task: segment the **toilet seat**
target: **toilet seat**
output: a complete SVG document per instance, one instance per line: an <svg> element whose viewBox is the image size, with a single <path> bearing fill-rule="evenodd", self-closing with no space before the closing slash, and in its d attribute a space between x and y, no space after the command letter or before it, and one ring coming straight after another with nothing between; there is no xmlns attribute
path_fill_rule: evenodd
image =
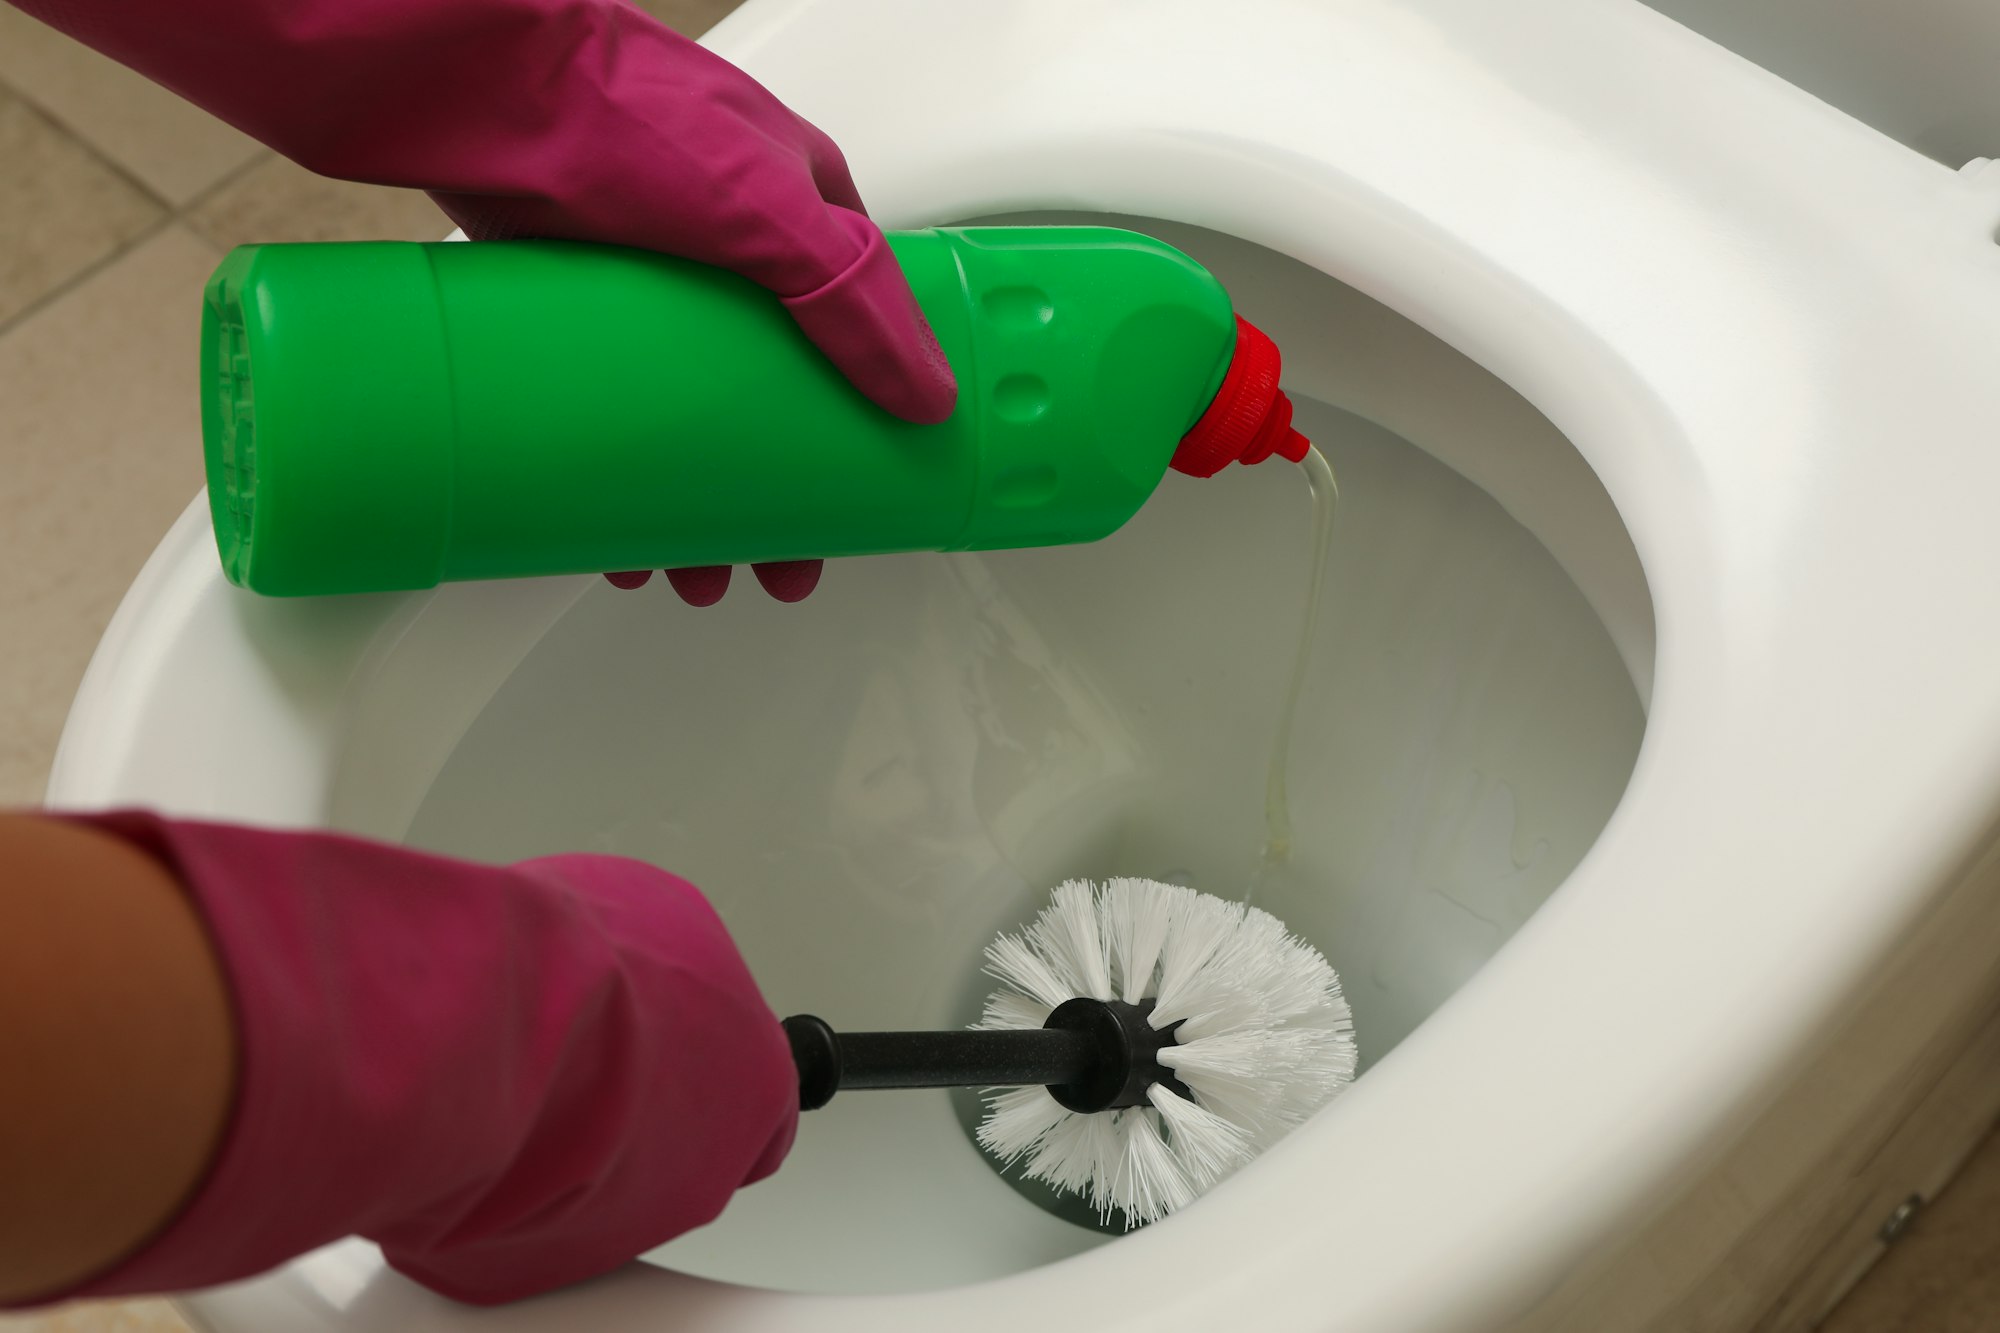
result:
<svg viewBox="0 0 2000 1333"><path fill-rule="evenodd" d="M1458 993L1325 1113L1181 1217L1085 1255L964 1289L836 1299L728 1287L642 1266L523 1307L475 1314L383 1274L371 1247L347 1241L268 1278L192 1302L214 1330L690 1327L709 1330L1013 1329L1055 1313L1078 1328L1484 1330L1524 1313L1596 1243L1627 1230L1767 1099L1899 937L1946 894L2000 810L2000 618L1981 615L2000 556L2000 454L1989 438L2000 413L2000 172L1947 172L1636 4L1605 0L1363 0L1337 7L1273 1L1245 14L1192 0L936 7L916 0L754 0L709 39L842 143L884 226L1062 207L1173 219L1244 238L1324 271L1406 315L1506 380L1558 426L1615 502L1646 575L1637 590L1615 533L1569 527L1565 488L1582 484L1567 453L1446 458L1544 537L1650 686L1649 732L1620 809L1568 881ZM86 679L49 788L52 804L132 803L283 824L317 822L327 807L335 742L412 716L372 681L458 702L426 715L437 760L588 580L557 580L272 611L249 624L219 576L199 505L177 525L126 600ZM417 636L492 646L481 679L428 683L384 670ZM385 821L435 777L417 764L404 791L376 792Z"/></svg>

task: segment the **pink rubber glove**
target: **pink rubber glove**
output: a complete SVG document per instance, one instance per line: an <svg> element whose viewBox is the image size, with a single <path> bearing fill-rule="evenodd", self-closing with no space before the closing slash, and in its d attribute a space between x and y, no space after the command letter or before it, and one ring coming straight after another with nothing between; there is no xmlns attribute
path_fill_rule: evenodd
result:
<svg viewBox="0 0 2000 1333"><path fill-rule="evenodd" d="M201 1188L163 1235L114 1269L51 1301L179 1291L242 1279L352 1233L379 1243L393 1268L450 1297L481 1304L507 1301L594 1276L715 1217L736 1189L772 1173L789 1149L797 1118L797 1077L785 1037L712 909L693 886L641 862L599 855L554 856L498 869L332 835L267 832L119 813L80 820L126 838L174 870L204 914L232 992L241 1048L232 1124Z"/></svg>
<svg viewBox="0 0 2000 1333"><path fill-rule="evenodd" d="M560 237L653 249L730 269L778 294L802 330L863 393L897 417L939 422L953 411L953 374L834 144L744 73L620 0L174 0L13 0L22 9L153 79L320 175L423 189L474 239ZM819 573L796 562L759 572L773 595L793 601L810 591ZM698 605L721 596L728 574L711 571L676 572L675 584ZM637 573L613 580L626 587L644 581Z"/></svg>

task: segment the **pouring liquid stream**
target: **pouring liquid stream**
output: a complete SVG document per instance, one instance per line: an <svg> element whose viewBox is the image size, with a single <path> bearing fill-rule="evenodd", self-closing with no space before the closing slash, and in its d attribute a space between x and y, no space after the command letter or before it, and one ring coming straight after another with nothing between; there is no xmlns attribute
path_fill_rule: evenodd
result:
<svg viewBox="0 0 2000 1333"><path fill-rule="evenodd" d="M1266 838L1258 863L1252 874L1243 901L1251 904L1271 873L1290 864L1292 846L1292 831L1287 780L1292 733L1307 674L1327 564L1337 492L1335 477L1327 461L1317 448L1312 448L1300 465L1309 485L1312 512L1311 557L1300 634L1282 707L1267 775L1265 795Z"/></svg>

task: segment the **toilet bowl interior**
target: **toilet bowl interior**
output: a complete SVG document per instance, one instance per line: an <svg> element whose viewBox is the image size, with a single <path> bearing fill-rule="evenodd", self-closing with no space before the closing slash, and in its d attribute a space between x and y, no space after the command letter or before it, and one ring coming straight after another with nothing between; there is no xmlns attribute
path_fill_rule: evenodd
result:
<svg viewBox="0 0 2000 1333"><path fill-rule="evenodd" d="M1613 813L1640 746L1652 620L1628 542L1608 499L1546 420L1454 351L1334 280L1232 238L1120 219L1169 238L1224 275L1245 314L1281 339L1301 425L1331 459L1343 493L1280 798L1268 777L1308 589L1311 509L1299 471L1276 463L1201 482L1171 475L1133 523L1104 543L1069 549L842 561L806 604L780 607L745 586L708 611L683 608L658 583L634 595L595 585L574 600L504 680L412 810L334 813L334 823L484 859L588 849L643 857L682 873L710 892L779 1013L812 1010L849 1029L960 1024L977 1013L982 947L1067 877L1127 874L1176 879L1265 906L1326 952L1345 978L1365 1063L1379 1060L1485 962L1562 882ZM797 1290L884 1291L944 1286L1029 1268L1107 1241L1035 1207L988 1168L943 1093L849 1093L807 1119L786 1169L740 1196L721 1221L656 1253L656 1262L713 1277ZM341 753L335 794L369 790L399 759L380 728ZM1558 499L1521 493L1505 505L1509 459L1540 478L1557 447L1577 470ZM1280 808L1292 824L1288 858L1264 854ZM374 669L383 680L437 665L398 662L392 647ZM1364 318L1380 329L1367 352L1339 356ZM1554 551L1600 571L1588 597ZM1362 384L1352 362L1391 357Z"/></svg>

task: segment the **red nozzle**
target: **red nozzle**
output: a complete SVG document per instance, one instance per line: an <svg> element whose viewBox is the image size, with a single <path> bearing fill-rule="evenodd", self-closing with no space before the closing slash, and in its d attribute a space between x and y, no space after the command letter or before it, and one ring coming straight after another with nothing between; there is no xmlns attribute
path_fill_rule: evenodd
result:
<svg viewBox="0 0 2000 1333"><path fill-rule="evenodd" d="M1211 477L1232 462L1255 464L1275 454L1296 463L1303 460L1310 445L1307 439L1291 428L1293 406L1278 385L1281 368L1281 353L1268 336L1238 316L1236 345L1228 371L1212 403L1181 441L1169 465L1175 470L1196 477Z"/></svg>

